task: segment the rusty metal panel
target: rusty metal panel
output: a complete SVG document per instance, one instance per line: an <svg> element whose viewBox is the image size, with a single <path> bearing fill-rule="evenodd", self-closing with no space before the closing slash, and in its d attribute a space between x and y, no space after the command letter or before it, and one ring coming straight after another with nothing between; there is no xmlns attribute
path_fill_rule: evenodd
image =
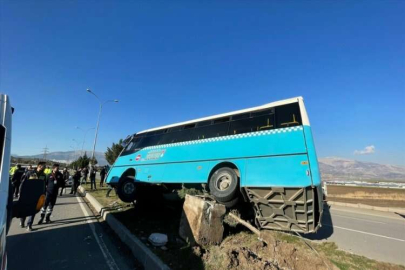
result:
<svg viewBox="0 0 405 270"><path fill-rule="evenodd" d="M248 187L244 187L245 191L255 211L255 221L259 229L267 229L289 231L293 231L303 233L309 233L316 232L320 225L320 215L318 207L319 203L316 188L309 187L299 188L278 188Z"/></svg>

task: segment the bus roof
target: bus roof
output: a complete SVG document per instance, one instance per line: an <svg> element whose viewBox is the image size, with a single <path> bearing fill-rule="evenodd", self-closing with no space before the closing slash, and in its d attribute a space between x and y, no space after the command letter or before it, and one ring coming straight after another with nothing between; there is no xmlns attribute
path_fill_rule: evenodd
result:
<svg viewBox="0 0 405 270"><path fill-rule="evenodd" d="M303 102L303 98L301 97L296 97L270 103L259 106L230 112L201 118L196 119L177 123L169 125L162 126L142 131L136 134L140 134L157 130L162 129L170 128L172 127L185 125L197 122L209 120L243 113L260 110L273 107L292 103L299 102L301 114L302 121L304 125L309 125L309 121L307 115Z"/></svg>

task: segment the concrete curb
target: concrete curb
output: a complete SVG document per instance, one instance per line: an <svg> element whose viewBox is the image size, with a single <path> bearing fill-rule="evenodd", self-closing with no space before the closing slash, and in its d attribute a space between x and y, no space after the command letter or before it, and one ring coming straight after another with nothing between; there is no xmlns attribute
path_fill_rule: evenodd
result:
<svg viewBox="0 0 405 270"><path fill-rule="evenodd" d="M331 205L350 207L364 209L379 211L383 212L400 213L405 213L405 209L404 208L400 208L382 207L373 206L362 204L344 203L341 202L327 201L327 204L333 206Z"/></svg>
<svg viewBox="0 0 405 270"><path fill-rule="evenodd" d="M118 236L122 242L126 244L130 249L135 258L144 266L145 270L170 270L170 268L165 264L144 244L134 235L119 221L107 210L89 193L87 193L83 187L79 186L78 190L80 194L86 198L96 211L100 213L100 215L103 219Z"/></svg>

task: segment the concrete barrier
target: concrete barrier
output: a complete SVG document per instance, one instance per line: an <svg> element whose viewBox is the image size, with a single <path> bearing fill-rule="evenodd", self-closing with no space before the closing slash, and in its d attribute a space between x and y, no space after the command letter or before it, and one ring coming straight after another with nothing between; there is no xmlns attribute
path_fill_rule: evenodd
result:
<svg viewBox="0 0 405 270"><path fill-rule="evenodd" d="M78 189L79 193L84 197L85 197L95 210L100 213L100 215L103 219L117 235L121 240L122 242L126 244L131 251L133 255L143 266L147 270L170 270L170 268L165 264L144 244L134 235L118 220L113 216L111 212L105 209L90 193L86 192L84 188L80 186Z"/></svg>

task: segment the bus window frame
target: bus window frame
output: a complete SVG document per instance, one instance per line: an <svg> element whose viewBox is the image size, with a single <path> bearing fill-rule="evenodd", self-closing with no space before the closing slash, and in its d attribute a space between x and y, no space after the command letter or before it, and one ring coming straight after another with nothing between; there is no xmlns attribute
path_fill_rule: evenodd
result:
<svg viewBox="0 0 405 270"><path fill-rule="evenodd" d="M136 147L127 151L123 151L122 155L125 155L136 152L146 147L170 144L218 137L262 131L272 129L278 129L293 126L302 125L302 118L300 110L300 105L297 101L293 103L291 103L262 110L239 114L208 120L197 122L193 122L186 125L175 126L170 128L156 130L145 133L135 135L129 144L131 144L135 138L140 138L137 145L142 147ZM230 133L232 129L231 128L235 123L244 121L253 123L254 121L266 117L271 117L273 121L268 121L267 126L250 126L248 131L237 133ZM287 108L285 107L292 107L297 114L296 120L298 124L281 126L282 123L278 123L280 117L277 116L278 110ZM199 130L206 129L208 130L220 127L220 125L226 126L226 132L219 135L212 136L213 134L206 136L200 136L194 137ZM141 145L145 140L155 136L159 137L154 144ZM181 133L186 139L176 139ZM174 139L168 140L164 140L165 136L170 136ZM184 136L184 132L188 132L188 136ZM263 127L267 127L264 130Z"/></svg>

